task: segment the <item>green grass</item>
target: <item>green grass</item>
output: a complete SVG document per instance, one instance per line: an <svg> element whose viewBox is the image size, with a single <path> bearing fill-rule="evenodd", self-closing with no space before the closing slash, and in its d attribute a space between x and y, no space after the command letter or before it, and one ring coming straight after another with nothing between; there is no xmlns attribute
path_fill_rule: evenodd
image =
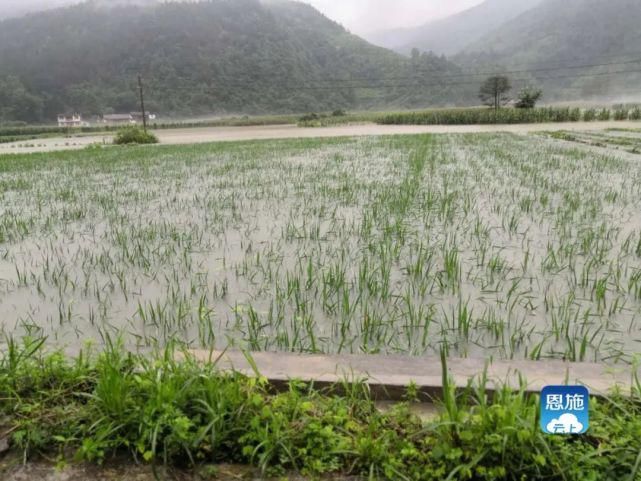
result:
<svg viewBox="0 0 641 481"><path fill-rule="evenodd" d="M173 349L139 355L125 353L116 342L99 354L84 349L75 360L44 351L42 341L28 340L19 344L10 340L0 358L0 437L8 435L12 450L21 452L26 460L38 455L57 460L72 459L100 463L116 454L147 463L186 467L228 462L250 464L272 476L295 470L309 476L325 474L351 474L370 479L431 481L444 479L517 480L529 479L598 480L638 480L641 445L641 405L637 396L627 399L615 395L607 400L590 399L591 428L588 436L574 437L542 435L538 423L538 397L501 389L490 399L482 376L462 392L455 393L444 373L445 395L439 417L425 422L411 414L406 402L383 414L376 409L365 385L357 382L321 391L293 380L283 393L272 392L261 377L249 378L239 374L218 372L214 363L200 364L190 359L178 362ZM409 402L415 396L409 388Z"/></svg>

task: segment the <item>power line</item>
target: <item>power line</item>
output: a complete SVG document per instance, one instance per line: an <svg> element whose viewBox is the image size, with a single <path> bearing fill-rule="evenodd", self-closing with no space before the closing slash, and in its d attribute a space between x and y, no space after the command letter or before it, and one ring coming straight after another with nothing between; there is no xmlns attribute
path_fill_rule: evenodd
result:
<svg viewBox="0 0 641 481"><path fill-rule="evenodd" d="M629 65L641 62L641 58L637 58L632 60L602 63L596 63L573 65L566 65L558 67L550 67L515 70L496 70L481 72L469 72L457 74L439 75L432 75L429 80L442 80L446 81L462 78L469 78L478 76L499 75L529 74L568 70L576 70L605 67L621 65ZM318 84L329 83L331 88L342 83L367 82L380 82L394 80L399 80L403 81L412 80L420 80L425 77L413 76L398 76L394 77L353 77L349 79L339 78L330 78L310 80L310 83ZM265 80L253 80L242 82L234 81L235 85L249 86L254 83L263 82ZM434 69L420 69L413 72L433 73ZM178 80L189 81L195 80L179 76ZM282 77L276 77L269 74L269 80L277 80ZM285 86L294 89L298 86ZM308 89L313 87L306 86ZM220 83L216 85L225 85Z"/></svg>
<svg viewBox="0 0 641 481"><path fill-rule="evenodd" d="M641 62L641 57L633 60L622 62L613 62L593 64L574 65L559 67L551 67L531 69L513 70L496 70L481 72L469 72L458 74L434 76L430 79L440 79L447 80L466 77L484 76L493 75L506 75L530 73L539 73L553 71L582 69L621 65L627 65ZM330 79L315 81L313 82L334 82L338 83L343 82L368 81L373 80L405 80L409 77L388 77L376 79L364 77L366 78L337 79L336 81ZM416 69L413 71L428 73L434 71L427 69ZM421 77L415 77L418 79Z"/></svg>
<svg viewBox="0 0 641 481"><path fill-rule="evenodd" d="M641 62L641 58L636 58L638 59L622 62L613 62L594 64L573 65L560 67L551 67L532 69L512 70L505 71L497 70L474 73L460 74L460 76L468 76L505 75L527 73L533 73L554 71L567 70L594 68L618 65L627 65ZM453 76L445 76L448 78L456 78L457 74Z"/></svg>
<svg viewBox="0 0 641 481"><path fill-rule="evenodd" d="M414 83L412 84L393 84L373 86L369 85L351 85L347 88L360 89L410 88L429 87L443 87L442 83ZM589 78L603 76L607 76L631 73L641 73L641 70L628 70L624 71L605 72L589 74L580 74L553 76L548 76L539 80L550 80L570 78ZM455 86L477 85L479 80L472 81L448 83L446 87ZM335 87L300 87L293 90L335 90ZM510 79L515 82L525 82L531 80L528 76L528 78ZM414 80L410 78L409 80Z"/></svg>
<svg viewBox="0 0 641 481"><path fill-rule="evenodd" d="M297 86L287 85L281 86L291 91L330 91L340 89L354 89L358 90L367 89L419 88L423 87L443 87L443 83L420 83L402 84L362 85L349 85L341 87L335 86ZM585 74L578 73L568 75L548 76L540 78L541 81L570 78L576 79L581 78L588 78L636 73L641 73L641 70L620 70L618 71L600 72ZM258 80L244 83L236 82L233 84L217 83L213 86L209 86L206 90L223 87L229 89L244 89L263 84L265 80ZM479 81L475 80L474 81L456 82L449 82L445 87L456 86L477 85ZM510 79L514 82L527 82L532 80L530 76L522 78ZM409 77L398 77L398 80L411 81L415 80L420 82L421 78ZM170 90L185 90L194 91L195 87L191 86L189 87L179 87L173 88ZM616 63L607 64L610 65L622 65L641 62L641 59L632 62ZM559 68L557 69L547 69L548 72L566 70L566 68ZM372 79L368 81L375 82L381 82L387 79ZM509 75L510 72L501 72L497 75ZM439 80L439 77L431 77L429 81ZM589 67L602 66L605 64L594 64ZM588 68L586 65L580 68Z"/></svg>

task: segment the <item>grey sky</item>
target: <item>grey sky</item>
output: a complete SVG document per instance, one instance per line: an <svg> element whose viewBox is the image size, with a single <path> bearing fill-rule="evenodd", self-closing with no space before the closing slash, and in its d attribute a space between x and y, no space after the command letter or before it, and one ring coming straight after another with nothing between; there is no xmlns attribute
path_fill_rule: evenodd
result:
<svg viewBox="0 0 641 481"><path fill-rule="evenodd" d="M432 19L444 17L481 3L484 0L302 0L310 3L329 17L337 21L355 33L363 33L400 27L408 27L420 25Z"/></svg>
<svg viewBox="0 0 641 481"><path fill-rule="evenodd" d="M423 24L429 20L447 16L482 2L484 0L301 0L314 6L332 19L337 21L355 33L361 34L374 31L391 29L399 27L410 27ZM83 0L0 0L0 18L13 14L20 14L34 10L59 6L63 4L79 3Z"/></svg>

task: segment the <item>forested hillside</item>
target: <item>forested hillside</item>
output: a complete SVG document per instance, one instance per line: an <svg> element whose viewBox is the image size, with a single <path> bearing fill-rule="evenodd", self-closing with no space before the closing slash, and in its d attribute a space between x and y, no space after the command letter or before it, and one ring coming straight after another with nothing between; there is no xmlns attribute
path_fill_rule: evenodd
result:
<svg viewBox="0 0 641 481"><path fill-rule="evenodd" d="M257 0L215 0L201 3L167 3L150 7L120 6L105 8L99 4L86 4L0 21L0 120L40 121L54 118L57 113L74 110L89 115L137 109L136 86L137 75L142 73L146 85L149 108L164 115L189 115L219 113L276 113L391 106L412 107L450 103L461 99L442 77L461 71L442 57L427 55L410 59L372 45L353 35L308 5L286 1L262 3Z"/></svg>
<svg viewBox="0 0 641 481"><path fill-rule="evenodd" d="M485 69L489 66L497 66L505 70L518 70L513 76L517 84L535 84L547 88L547 99L589 98L595 96L621 96L639 91L638 86L641 80L641 24L641 1L635 0L545 0L540 5L516 18L467 48L463 54L453 58L457 63L472 69ZM599 65L591 68L581 66Z"/></svg>
<svg viewBox="0 0 641 481"><path fill-rule="evenodd" d="M409 54L414 47L422 51L432 51L437 54L453 55L472 44L487 34L526 11L538 5L542 0L485 0L481 4L459 13L446 18L430 22L420 27L405 29L399 29L376 33L366 38L378 45L389 48L404 54Z"/></svg>

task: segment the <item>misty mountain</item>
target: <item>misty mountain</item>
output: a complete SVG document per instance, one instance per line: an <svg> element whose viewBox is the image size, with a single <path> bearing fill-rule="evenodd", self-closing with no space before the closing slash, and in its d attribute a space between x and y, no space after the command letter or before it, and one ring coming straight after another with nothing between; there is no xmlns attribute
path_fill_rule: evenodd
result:
<svg viewBox="0 0 641 481"><path fill-rule="evenodd" d="M429 77L460 72L459 68L438 56L424 55L412 60L359 39L306 4L287 1L213 0L199 3L164 3L146 7L133 5L104 8L95 2L58 9L0 22L0 119L20 118L26 120L52 119L59 112L76 111L89 115L137 109L136 81L139 73L144 77L149 108L162 114L186 115L216 113L300 112L378 106L418 106L451 101L454 95L445 83L435 88ZM418 73L418 78L401 86L387 85L384 79L394 76L409 77ZM14 98L3 99L8 94Z"/></svg>
<svg viewBox="0 0 641 481"><path fill-rule="evenodd" d="M73 1L67 0L3 0L0 6L0 19L21 16L30 13L54 8L70 4Z"/></svg>
<svg viewBox="0 0 641 481"><path fill-rule="evenodd" d="M548 87L548 98L587 97L599 94L622 94L639 84L641 63L629 63L641 57L641 1L635 0L544 0L541 4L500 27L465 49L461 55L455 57L456 62L469 68L481 69L488 66L531 71L531 74L513 74L517 84L531 84ZM591 68L575 68L563 70L542 70L568 66L596 65L605 63L614 64Z"/></svg>
<svg viewBox="0 0 641 481"><path fill-rule="evenodd" d="M396 29L367 35L366 39L373 43L407 55L414 47L422 51L431 51L437 54L451 55L457 53L507 22L541 3L542 0L487 0L479 5L447 18L431 22L419 27L408 29Z"/></svg>
<svg viewBox="0 0 641 481"><path fill-rule="evenodd" d="M163 0L2 0L0 7L0 19L19 17L28 14L50 10L65 6L77 5L85 1L104 8L108 8L125 5L153 5Z"/></svg>

